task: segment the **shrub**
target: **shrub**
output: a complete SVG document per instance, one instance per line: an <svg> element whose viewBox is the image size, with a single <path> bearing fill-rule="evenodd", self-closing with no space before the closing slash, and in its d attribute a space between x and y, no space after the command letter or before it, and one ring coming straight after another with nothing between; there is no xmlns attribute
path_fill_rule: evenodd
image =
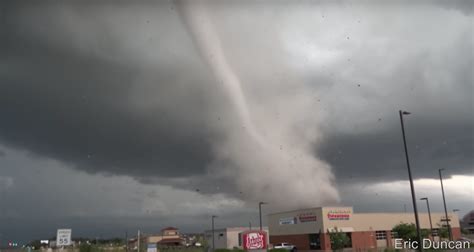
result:
<svg viewBox="0 0 474 252"><path fill-rule="evenodd" d="M81 245L79 247L79 252L92 252L92 250L93 250L91 245L86 243L81 243Z"/></svg>
<svg viewBox="0 0 474 252"><path fill-rule="evenodd" d="M392 231L396 232L398 237L406 241L411 240L416 240L417 236L417 233L415 224L411 223L412 224L405 223L401 223L393 227Z"/></svg>
<svg viewBox="0 0 474 252"><path fill-rule="evenodd" d="M347 235L347 234L342 232L336 228L335 227L335 231L329 233L331 244L331 248L334 250L342 250L345 246L349 244L350 240L350 239Z"/></svg>

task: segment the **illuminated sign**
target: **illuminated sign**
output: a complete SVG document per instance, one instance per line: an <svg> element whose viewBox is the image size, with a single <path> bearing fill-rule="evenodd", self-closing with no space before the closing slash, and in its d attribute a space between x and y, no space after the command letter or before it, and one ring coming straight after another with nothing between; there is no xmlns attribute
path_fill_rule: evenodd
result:
<svg viewBox="0 0 474 252"><path fill-rule="evenodd" d="M248 231L250 232L243 233L243 246L245 250L266 249L267 247L266 236L266 232L264 231Z"/></svg>
<svg viewBox="0 0 474 252"><path fill-rule="evenodd" d="M296 217L288 217L286 218L282 218L279 220L279 224L282 225L296 224Z"/></svg>
<svg viewBox="0 0 474 252"><path fill-rule="evenodd" d="M302 213L298 215L298 217L299 221L303 223L304 222L313 222L317 221L317 216L316 214L311 212L306 212L308 213Z"/></svg>
<svg viewBox="0 0 474 252"><path fill-rule="evenodd" d="M331 220L350 220L351 210L347 209L339 209L337 210L330 210L327 215L328 219Z"/></svg>

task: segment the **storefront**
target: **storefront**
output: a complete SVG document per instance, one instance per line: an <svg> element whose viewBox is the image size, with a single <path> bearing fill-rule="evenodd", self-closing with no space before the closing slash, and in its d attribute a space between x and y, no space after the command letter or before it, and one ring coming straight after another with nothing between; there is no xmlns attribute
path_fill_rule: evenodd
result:
<svg viewBox="0 0 474 252"><path fill-rule="evenodd" d="M229 227L231 228L214 229L214 243L216 249L226 249L243 248L244 242L242 239L242 234L251 231L257 231L258 228L251 230L247 227ZM209 246L212 246L212 230L205 230L205 237ZM265 235L265 244L269 244L268 235ZM263 226L263 231L268 232L268 228Z"/></svg>
<svg viewBox="0 0 474 252"><path fill-rule="evenodd" d="M415 222L413 213L354 213L352 207L321 207L314 208L275 213L269 215L268 219L270 238L270 244L285 242L293 243L299 250L330 250L331 248L329 233L337 230L341 232L346 233L349 238L349 243L345 246L358 250L362 250L389 247L393 247L396 235L391 231L394 226L400 223L413 223ZM445 217L443 213L432 213L431 217L433 224L434 239L440 239L436 236L438 228L446 224L444 221ZM461 237L459 221L456 215L450 213L449 218L454 240ZM420 225L422 229L430 229L430 221L427 213L419 213Z"/></svg>

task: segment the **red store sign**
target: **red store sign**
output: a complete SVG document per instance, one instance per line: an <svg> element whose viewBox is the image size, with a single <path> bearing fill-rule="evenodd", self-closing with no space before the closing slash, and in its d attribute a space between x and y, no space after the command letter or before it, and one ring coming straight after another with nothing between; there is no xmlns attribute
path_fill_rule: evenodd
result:
<svg viewBox="0 0 474 252"><path fill-rule="evenodd" d="M303 214L299 214L298 217L299 221L303 223L304 222L313 222L317 221L317 217L316 214L312 213L301 213Z"/></svg>
<svg viewBox="0 0 474 252"><path fill-rule="evenodd" d="M327 216L329 220L349 220L351 212L347 210L332 210L328 212Z"/></svg>
<svg viewBox="0 0 474 252"><path fill-rule="evenodd" d="M247 250L262 249L266 249L267 247L267 242L266 235L267 235L265 231L250 231L242 234L243 244L243 248Z"/></svg>

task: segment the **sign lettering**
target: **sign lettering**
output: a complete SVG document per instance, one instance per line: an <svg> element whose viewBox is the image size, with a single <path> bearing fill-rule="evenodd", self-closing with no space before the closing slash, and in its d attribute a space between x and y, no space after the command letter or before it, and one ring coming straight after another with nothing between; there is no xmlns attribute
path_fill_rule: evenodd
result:
<svg viewBox="0 0 474 252"><path fill-rule="evenodd" d="M251 232L244 233L243 236L244 245L244 249L250 250L259 249L266 249L267 246L266 241L266 232L262 231L249 231Z"/></svg>

